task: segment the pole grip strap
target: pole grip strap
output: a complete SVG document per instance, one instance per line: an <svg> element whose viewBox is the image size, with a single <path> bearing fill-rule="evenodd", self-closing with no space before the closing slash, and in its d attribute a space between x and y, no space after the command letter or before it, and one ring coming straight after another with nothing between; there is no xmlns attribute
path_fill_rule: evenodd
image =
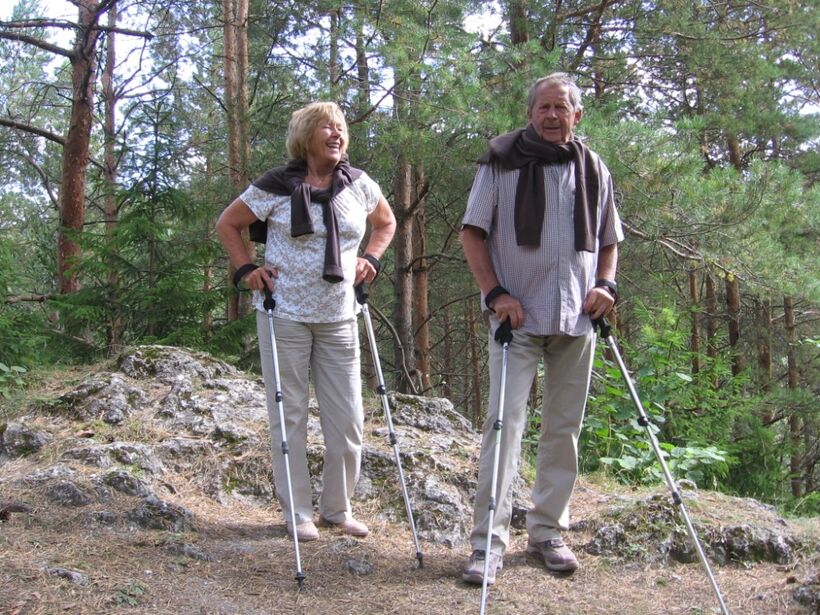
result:
<svg viewBox="0 0 820 615"><path fill-rule="evenodd" d="M251 263L247 263L247 264L240 266L236 271L233 276L233 283L237 290L241 291L243 290L239 286L245 275L252 271L256 270L259 267L255 264Z"/></svg>

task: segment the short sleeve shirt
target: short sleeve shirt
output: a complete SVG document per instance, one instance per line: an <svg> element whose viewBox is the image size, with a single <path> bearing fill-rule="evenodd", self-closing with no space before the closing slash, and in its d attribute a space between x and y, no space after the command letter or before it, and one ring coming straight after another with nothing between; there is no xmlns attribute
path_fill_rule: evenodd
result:
<svg viewBox="0 0 820 615"><path fill-rule="evenodd" d="M463 224L478 227L486 232L488 251L499 283L521 302L524 312L524 323L520 330L535 335L585 335L592 330L591 320L582 312L583 300L594 285L599 249L621 241L623 237L622 227L612 196L613 187L609 171L596 155L601 175L597 222L596 252L575 251L573 217L575 193L574 162L543 166L546 206L539 247L519 246L516 241L514 222L515 196L519 173L518 169L507 170L483 164L479 166L469 198Z"/></svg>
<svg viewBox="0 0 820 615"><path fill-rule="evenodd" d="M332 202L338 222L341 263L344 279L338 283L330 283L322 279L327 232L322 219L322 204L310 203L309 208L315 232L295 238L291 236L291 197L272 194L251 185L239 196L259 219L267 223L267 240L265 250L265 262L277 268L279 275L274 284L275 315L280 318L311 323L323 323L338 322L354 318L359 309L355 296L353 284L358 250L365 233L367 216L374 211L382 196L379 186L365 172L335 197ZM263 310L261 293L255 293L253 302L256 309Z"/></svg>

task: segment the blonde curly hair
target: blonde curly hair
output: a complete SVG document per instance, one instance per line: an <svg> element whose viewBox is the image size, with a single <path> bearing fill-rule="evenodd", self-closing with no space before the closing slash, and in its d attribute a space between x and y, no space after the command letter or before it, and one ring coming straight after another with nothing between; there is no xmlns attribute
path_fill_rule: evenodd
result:
<svg viewBox="0 0 820 615"><path fill-rule="evenodd" d="M286 146L288 154L292 159L306 159L310 140L315 129L322 122L327 121L342 124L342 137L343 149L347 144L347 124L342 111L336 103L330 102L313 102L293 112L288 127L286 139Z"/></svg>

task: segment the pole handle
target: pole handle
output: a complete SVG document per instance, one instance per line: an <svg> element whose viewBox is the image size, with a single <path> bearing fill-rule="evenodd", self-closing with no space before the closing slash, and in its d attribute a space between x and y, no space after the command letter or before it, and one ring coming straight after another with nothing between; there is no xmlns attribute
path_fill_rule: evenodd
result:
<svg viewBox="0 0 820 615"><path fill-rule="evenodd" d="M511 343L513 339L512 329L511 324L509 318L501 322L495 333L495 340L502 345Z"/></svg>
<svg viewBox="0 0 820 615"><path fill-rule="evenodd" d="M275 307L276 303L273 297L272 291L266 286L263 288L264 296L263 306L266 311L272 311Z"/></svg>
<svg viewBox="0 0 820 615"><path fill-rule="evenodd" d="M595 329L600 329L600 333L602 337L606 338L610 337L612 328L610 324L604 316L596 319L592 319L592 324Z"/></svg>
<svg viewBox="0 0 820 615"><path fill-rule="evenodd" d="M367 303L368 297L368 293L366 285L363 281L361 283L355 286L354 288L357 300L360 305Z"/></svg>

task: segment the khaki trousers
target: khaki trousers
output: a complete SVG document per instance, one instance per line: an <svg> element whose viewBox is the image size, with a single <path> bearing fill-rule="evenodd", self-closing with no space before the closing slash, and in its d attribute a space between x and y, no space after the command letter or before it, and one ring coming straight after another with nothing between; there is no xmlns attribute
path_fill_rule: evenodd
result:
<svg viewBox="0 0 820 615"><path fill-rule="evenodd" d="M522 436L527 424L527 404L529 392L540 360L544 362L543 401L541 431L537 447L536 476L532 494L533 508L527 513L527 529L531 541L538 542L557 537L569 526L569 501L578 473L577 446L590 381L595 342L594 333L581 337L561 336L536 336L513 331L514 338L509 347L501 438L496 508L492 532L491 552L504 554L509 542L513 484L518 472ZM486 550L487 529L496 432L493 428L498 413L503 347L493 339L496 323L494 318L489 337L490 400L487 419L484 424L474 516L474 528L469 539L473 549Z"/></svg>
<svg viewBox="0 0 820 615"><path fill-rule="evenodd" d="M363 416L358 327L355 319L334 323L306 323L274 318L274 324L291 475L294 509L297 525L313 519L312 492L306 450L310 371L320 409L320 423L325 445L319 513L332 523L339 523L352 516L350 501L359 476L363 428ZM290 520L290 513L278 407L276 400L269 328L267 314L257 311L257 328L271 434L273 469L276 492L286 520Z"/></svg>

